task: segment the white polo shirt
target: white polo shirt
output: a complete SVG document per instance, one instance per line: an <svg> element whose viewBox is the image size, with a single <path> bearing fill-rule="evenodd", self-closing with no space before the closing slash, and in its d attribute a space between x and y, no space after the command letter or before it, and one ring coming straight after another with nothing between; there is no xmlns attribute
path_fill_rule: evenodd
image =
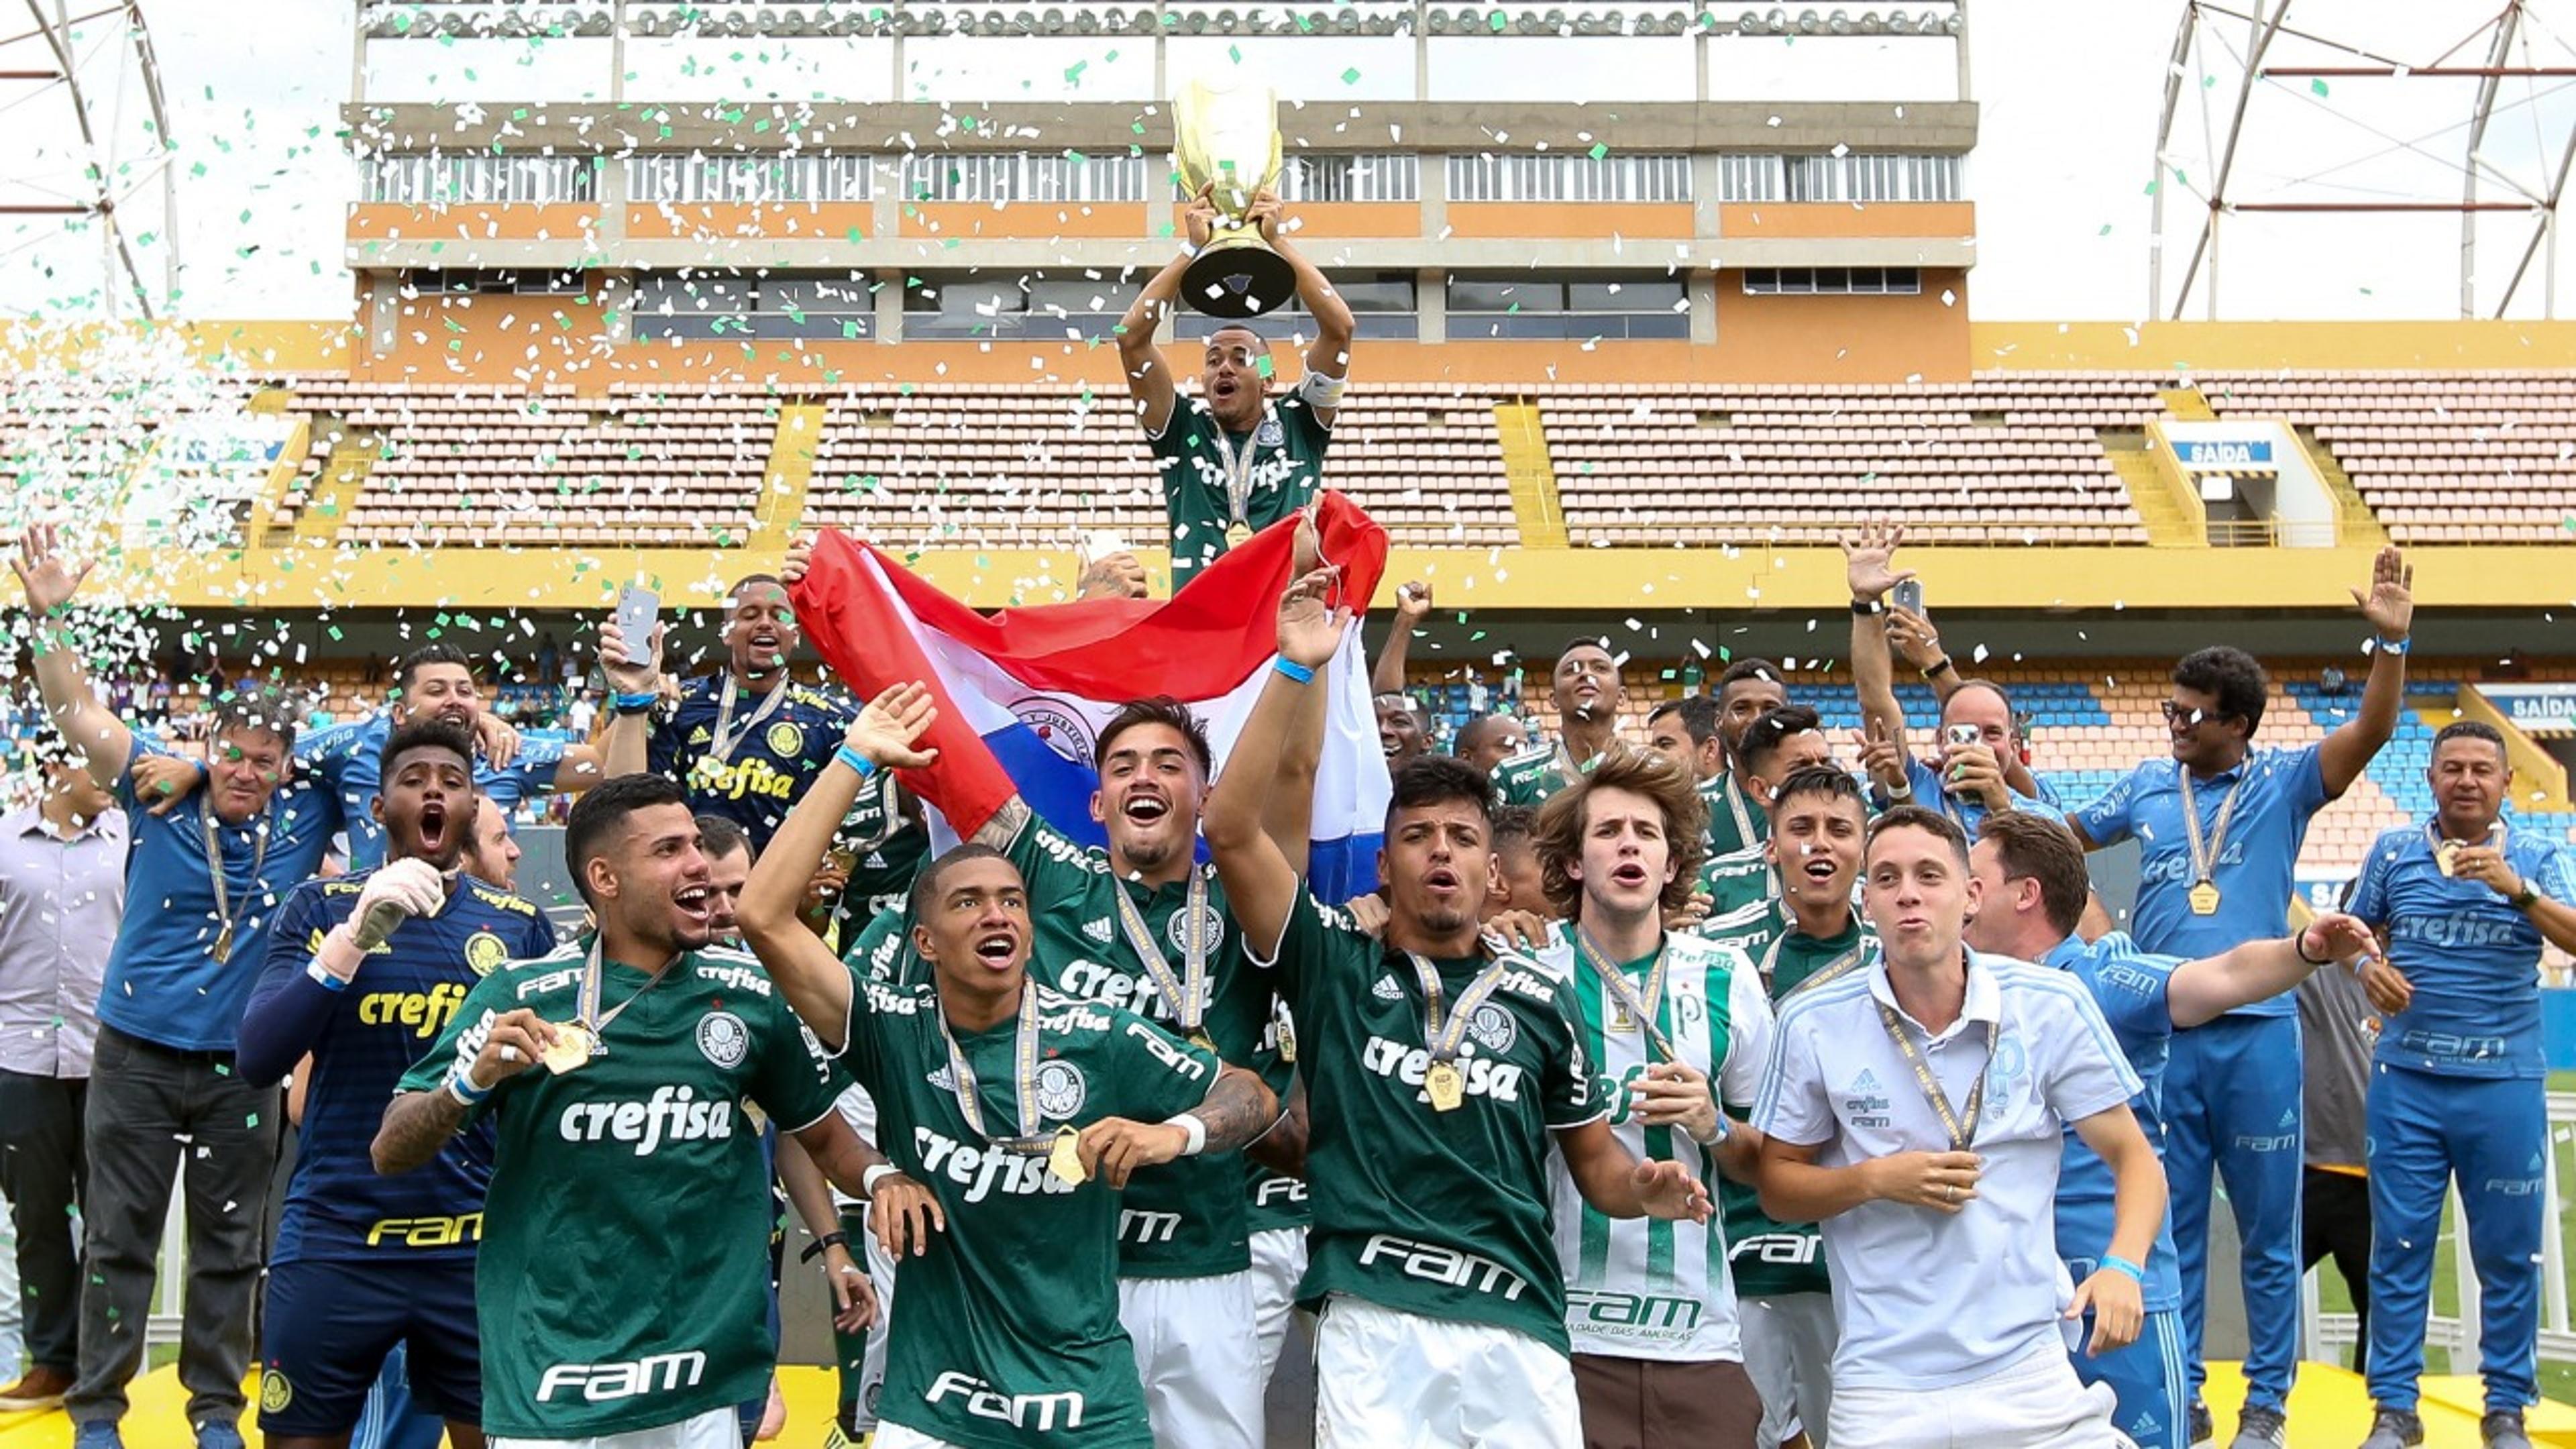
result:
<svg viewBox="0 0 2576 1449"><path fill-rule="evenodd" d="M1979 1121L1969 1130L1982 1165L1977 1197L1956 1214L1878 1200L1821 1223L1841 1335L1832 1370L1836 1385L1890 1389L1947 1387L1985 1377L2060 1339L2056 1321L2072 1294L2055 1250L2052 1212L2064 1124L2124 1104L2140 1088L2088 990L2072 974L1970 951L1964 1012L1947 1030L1932 1036L1898 1008L1883 963L1789 997L1780 1008L1771 1060L1751 1121L1788 1144L1820 1147L1819 1164L1834 1168L1910 1150L1947 1151L1949 1139L1906 1057L1889 1035L1878 1007L1889 1006L1954 1107L1963 1111L1980 1072L1988 1077ZM1996 1027L1991 1060L1986 1046L1988 1022Z"/></svg>

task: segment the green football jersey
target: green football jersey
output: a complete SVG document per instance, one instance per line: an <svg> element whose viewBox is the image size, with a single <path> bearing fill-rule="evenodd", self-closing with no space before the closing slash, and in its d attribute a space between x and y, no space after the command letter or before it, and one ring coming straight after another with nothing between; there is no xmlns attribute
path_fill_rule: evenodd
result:
<svg viewBox="0 0 2576 1449"><path fill-rule="evenodd" d="M1560 744L1540 746L1498 762L1490 773L1500 803L1536 808L1567 787L1577 774L1587 772L1600 757L1576 766Z"/></svg>
<svg viewBox="0 0 2576 1449"><path fill-rule="evenodd" d="M894 771L881 771L871 775L835 833L832 848L848 857L851 869L836 912L844 922L865 923L884 910L904 906L915 876L928 855L928 831L919 821L902 810Z"/></svg>
<svg viewBox="0 0 2576 1449"><path fill-rule="evenodd" d="M624 963L603 963L600 1005L609 1013L598 1056L569 1074L533 1069L505 1079L468 1117L494 1116L498 1135L476 1280L486 1433L517 1438L578 1440L668 1425L762 1395L777 1352L769 1322L770 1173L753 1104L785 1130L803 1129L833 1111L838 1075L750 955L710 948L684 955L657 980ZM497 1017L524 1006L551 1023L575 1020L590 942L586 938L545 957L500 967L475 986L430 1052L404 1076L403 1091L441 1090L463 1041L477 1049Z"/></svg>
<svg viewBox="0 0 2576 1449"><path fill-rule="evenodd" d="M1769 838L1770 824L1767 810L1742 789L1731 769L1697 786L1708 816L1704 836L1709 860L1761 846Z"/></svg>
<svg viewBox="0 0 2576 1449"><path fill-rule="evenodd" d="M1738 1293L1749 1298L1831 1291L1817 1223L1781 1224L1761 1212L1755 1190L1729 1181L1719 1182L1719 1204L1731 1250L1731 1264ZM1807 983L1868 966L1875 958L1878 941L1854 914L1846 931L1822 940L1798 932L1785 923L1768 928L1747 952L1767 983L1773 1003L1781 1003Z"/></svg>
<svg viewBox="0 0 2576 1449"><path fill-rule="evenodd" d="M1306 1075L1311 1121L1306 1168L1314 1218L1300 1304L1313 1309L1337 1292L1428 1318L1485 1323L1522 1332L1565 1353L1564 1285L1552 1237L1548 1168L1552 1130L1598 1121L1607 1110L1593 1099L1591 1070L1570 1024L1576 1013L1565 976L1521 955L1433 962L1446 1011L1490 967L1501 967L1491 994L1467 1013L1456 1064L1464 1079L1464 1101L1452 1111L1435 1111L1424 1087L1429 1062L1425 992L1413 963L1301 890L1274 963L1297 1024L1299 1069Z"/></svg>
<svg viewBox="0 0 2576 1449"><path fill-rule="evenodd" d="M1038 1138L1113 1116L1154 1123L1201 1105L1218 1076L1218 1060L1130 1013L1036 986L1037 1048L1029 1082L1017 1080L1017 1019L953 1037L972 1077L982 1133L962 1109L934 985L889 985L854 971L848 1039L842 1059L876 1102L881 1150L935 1193L947 1218L923 1255L902 1258L879 1412L881 1419L969 1449L1017 1449L1031 1445L1144 1449L1154 1443L1130 1342L1119 1321L1116 1237L1122 1197L1093 1179L1077 1187L1052 1174L1045 1155L992 1142L1019 1135L1024 1087Z"/></svg>
<svg viewBox="0 0 2576 1449"><path fill-rule="evenodd" d="M1245 1157L1248 1202L1246 1224L1249 1233L1286 1229L1304 1230L1311 1221L1310 1199L1304 1180L1273 1171ZM1293 1018L1286 1004L1274 999L1272 1019L1264 1031L1261 1045L1246 1065L1259 1074L1285 1108L1291 1097L1297 1075Z"/></svg>
<svg viewBox="0 0 2576 1449"><path fill-rule="evenodd" d="M1296 389L1270 400L1261 423L1249 434L1223 431L1203 402L1194 396L1177 396L1164 431L1147 439L1162 474L1175 591L1228 549L1227 532L1231 519L1229 466L1249 474L1244 521L1256 532L1290 516L1318 493L1332 429L1318 417L1303 382Z"/></svg>
<svg viewBox="0 0 2576 1449"><path fill-rule="evenodd" d="M1152 889L1113 874L1106 853L1080 846L1033 817L1014 835L1005 852L1022 874L1034 912L1030 969L1043 983L1073 996L1140 1014L1174 1035L1184 1035L1175 1004L1159 989L1129 937L1117 902L1121 893L1137 909L1150 939L1177 982L1186 969L1188 879ZM1139 1172L1127 1187L1119 1234L1121 1276L1167 1278L1218 1276L1251 1267L1239 1152L1203 1154ZM1250 964L1212 865L1194 866L1205 885L1203 931L1208 954L1202 986L1201 1026L1223 1060L1250 1063L1273 1019L1269 975Z"/></svg>

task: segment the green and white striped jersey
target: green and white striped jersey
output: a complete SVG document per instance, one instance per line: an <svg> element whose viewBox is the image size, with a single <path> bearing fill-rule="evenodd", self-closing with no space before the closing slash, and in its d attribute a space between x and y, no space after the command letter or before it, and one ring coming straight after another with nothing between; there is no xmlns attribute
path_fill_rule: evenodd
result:
<svg viewBox="0 0 2576 1449"><path fill-rule="evenodd" d="M1736 1294L1728 1271L1724 1223L1714 1216L1708 1224L1608 1217L1584 1201L1559 1155L1550 1154L1554 1230L1567 1288L1567 1329L1574 1353L1684 1362L1742 1359ZM1663 987L1653 1005L1656 1028L1676 1057L1708 1074L1722 1102L1751 1103L1769 1052L1773 1016L1761 981L1742 951L1697 937L1668 933ZM1659 1056L1647 1033L1573 944L1572 925L1559 922L1541 962L1570 980L1577 1035L1596 1074L1594 1092L1618 1138L1641 1159L1681 1160L1715 1190L1716 1170L1707 1151L1676 1127L1647 1127L1634 1118L1633 1085ZM1650 956L1617 967L1642 1003L1655 960Z"/></svg>

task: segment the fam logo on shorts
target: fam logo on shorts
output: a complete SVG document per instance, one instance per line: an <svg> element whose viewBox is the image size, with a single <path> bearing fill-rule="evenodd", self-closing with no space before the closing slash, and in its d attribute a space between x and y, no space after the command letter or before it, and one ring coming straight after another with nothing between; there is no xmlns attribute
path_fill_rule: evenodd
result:
<svg viewBox="0 0 2576 1449"><path fill-rule="evenodd" d="M1093 757L1093 737L1091 727L1074 707L1054 696L1037 695L1024 698L1009 705L1010 712L1033 730L1048 747L1068 761L1088 767Z"/></svg>
<svg viewBox="0 0 2576 1449"><path fill-rule="evenodd" d="M804 741L801 728L794 723L782 721L771 725L765 735L765 741L771 754L781 758L794 758L802 756Z"/></svg>
<svg viewBox="0 0 2576 1449"><path fill-rule="evenodd" d="M1171 915L1167 928L1167 935L1173 949L1187 953L1194 932L1204 941L1206 950L1213 953L1222 946L1224 939L1224 918L1213 906L1203 906L1194 913L1186 904Z"/></svg>
<svg viewBox="0 0 2576 1449"><path fill-rule="evenodd" d="M509 959L509 949L498 936L488 931L478 931L469 937L465 945L464 955L466 963L477 977L487 976Z"/></svg>
<svg viewBox="0 0 2576 1449"><path fill-rule="evenodd" d="M1508 1053L1516 1042L1518 1026L1516 1015L1502 1006L1489 1002L1478 1007L1468 1022L1468 1034L1492 1053L1499 1055Z"/></svg>
<svg viewBox="0 0 2576 1449"><path fill-rule="evenodd" d="M739 1017L728 1011L710 1011L696 1027L695 1040L703 1055L717 1067L728 1070L740 1065L747 1055L750 1043L748 1029Z"/></svg>
<svg viewBox="0 0 2576 1449"><path fill-rule="evenodd" d="M1067 1122L1079 1113L1087 1097L1087 1084L1081 1070L1071 1062L1058 1059L1041 1063L1035 1075L1036 1098L1040 1114L1046 1118Z"/></svg>
<svg viewBox="0 0 2576 1449"><path fill-rule="evenodd" d="M293 1386L285 1374L274 1366L263 1366L261 1375L260 1402L261 1412L269 1414L283 1413L291 1404L294 1396Z"/></svg>

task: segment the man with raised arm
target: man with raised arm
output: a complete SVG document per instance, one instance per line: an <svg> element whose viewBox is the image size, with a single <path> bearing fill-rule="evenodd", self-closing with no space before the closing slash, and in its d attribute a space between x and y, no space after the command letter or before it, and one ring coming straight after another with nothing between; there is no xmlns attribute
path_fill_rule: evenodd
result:
<svg viewBox="0 0 2576 1449"><path fill-rule="evenodd" d="M2316 813L2358 781L2400 720L2412 615L2411 572L2394 546L2376 555L2368 591L2351 591L2371 631L2369 677L2358 713L2314 745L2259 749L2251 743L2267 709L2268 679L2255 658L2227 645L2198 649L2176 664L2164 713L2172 739L2169 756L2147 761L2099 798L2065 816L2088 851L2135 837L2142 848L2132 935L2143 950L2184 958L2219 954L2247 941L2284 936L2304 832ZM2294 999L2286 992L2175 1035L2167 1074L2165 1164L2171 1184L2195 1431L2209 1420L2200 1396L2212 1173L2222 1175L2242 1246L2240 1270L2249 1339L2246 1398L2232 1449L2282 1449L2299 1332L2303 1068Z"/></svg>
<svg viewBox="0 0 2576 1449"><path fill-rule="evenodd" d="M2246 1003L2292 989L2320 965L2372 951L2368 930L2348 916L2322 915L2296 936L2247 943L2221 955L2186 961L2140 952L2126 934L2113 932L2087 944L2074 934L2091 898L2083 851L2057 816L2010 809L1986 815L1970 858L1982 903L1966 934L1973 948L2069 973L2091 993L2141 1086L2130 1103L2152 1143L2161 1141L2161 1087L2172 1034ZM2118 1401L2117 1426L2143 1449L2184 1449L2189 1444L2179 1286L2169 1217L2143 1259L2117 1259L2108 1245L2115 1233L2115 1182L2103 1160L2071 1128L2066 1135L2055 1209L2055 1241L2071 1275L2080 1280L2105 1265L2140 1276L2146 1328L2125 1348L2075 1360L2079 1378L2112 1385Z"/></svg>
<svg viewBox="0 0 2576 1449"><path fill-rule="evenodd" d="M2115 1183L2114 1228L2104 1257L2142 1263L2163 1218L2165 1190L2155 1152L2127 1104L2139 1088L2090 993L2064 973L1967 949L1961 930L1981 903L1965 836L1948 816L1903 805L1880 815L1864 845L1864 906L1882 942L1877 961L1793 995L1781 1005L1774 1055L1752 1118L1764 1139L1760 1200L1781 1221L1821 1220L1840 1329L1828 1439L1834 1449L2074 1448L2114 1443L2109 1405L2077 1382L2060 1321L2094 1315L2088 1351L2102 1353L2133 1341L2143 1320L2138 1276L2103 1266L2064 1298L2064 1270L2051 1244L2051 1215L2067 1125L2109 1163Z"/></svg>
<svg viewBox="0 0 2576 1449"><path fill-rule="evenodd" d="M61 558L53 526L29 529L12 561L35 623L34 674L53 723L96 784L113 789L132 829L126 910L106 969L84 1135L87 1164L78 1371L65 1401L79 1449L119 1449L127 1383L144 1362L144 1335L162 1230L183 1161L188 1210L187 1288L179 1366L199 1449L237 1449L263 1243L259 1213L242 1209L265 1198L274 1171L283 1105L274 1081L254 1083L235 1070L236 1028L265 954L275 906L287 889L315 874L342 819L335 799L293 776L294 713L282 697L248 680L214 699L208 785L162 816L147 813L135 792L135 764L167 750L134 732L96 697L61 620L91 566Z"/></svg>
<svg viewBox="0 0 2576 1449"><path fill-rule="evenodd" d="M1046 988L1031 969L1033 925L1029 888L1006 856L979 842L956 847L921 872L912 897L910 945L930 971L909 988L860 977L797 920L797 900L835 825L869 777L931 762L913 746L936 713L923 685L890 688L862 710L830 765L756 866L740 915L746 933L790 1003L869 1091L893 1159L929 1185L951 1230L898 1245L905 1311L891 1323L879 1449L952 1445L1146 1446L1158 1440L1119 1312L1120 1190L1141 1171L1236 1149L1274 1122L1278 1104L1257 1077L1129 1011ZM1204 1185L1240 1210L1240 1167ZM1162 1442L1197 1444L1186 1428ZM1150 739L1141 723L1126 738Z"/></svg>
<svg viewBox="0 0 2576 1449"><path fill-rule="evenodd" d="M753 1108L797 1139L837 1185L859 1193L883 1158L858 1140L835 1109L836 1076L751 956L711 946L713 890L697 824L678 785L657 775L614 775L576 802L564 832L565 863L597 924L594 932L542 957L501 964L477 984L385 1109L370 1152L378 1173L404 1175L434 1162L458 1134L489 1117L495 1144L476 1283L485 1433L506 1449L735 1449L738 1406L764 1393L777 1348L768 1320L770 1177ZM878 1176L878 1193L919 1190Z"/></svg>
<svg viewBox="0 0 2576 1449"><path fill-rule="evenodd" d="M1769 1048L1771 1008L1752 964L1735 948L1666 930L1665 919L1688 899L1699 847L1703 806L1688 768L1656 753L1620 749L1540 811L1536 845L1549 898L1565 918L1553 927L1540 964L1571 981L1577 1035L1621 1145L1641 1160L1678 1162L1713 1190L1720 1170L1742 1182L1753 1177L1759 1134L1730 1123L1718 1098L1749 1110ZM1586 1442L1660 1448L1755 1449L1764 1407L1745 1366L1728 1239L1719 1220L1693 1225L1613 1218L1587 1203L1557 1156L1551 1178L1556 1245L1565 1277L1576 1386Z"/></svg>
<svg viewBox="0 0 2576 1449"><path fill-rule="evenodd" d="M1550 1229L1549 1150L1552 1141L1581 1197L1610 1216L1708 1220L1708 1191L1681 1162L1640 1163L1615 1137L1572 1022L1577 1012L1566 977L1484 941L1477 917L1492 882L1490 783L1463 761L1426 755L1397 769L1379 864L1390 911L1381 940L1310 897L1295 866L1261 827L1266 796L1311 792L1312 746L1292 737L1321 727L1306 698L1350 623L1349 611L1326 608L1329 569L1295 580L1281 600L1278 662L1235 743L1236 766L1213 793L1204 830L1241 925L1292 1007L1308 1095L1307 1173L1314 1218L1301 1302L1322 1311L1317 1347L1319 1447L1434 1442L1572 1449L1581 1433L1565 1323L1565 1286Z"/></svg>
<svg viewBox="0 0 2576 1449"><path fill-rule="evenodd" d="M385 1105L405 1072L482 977L507 961L548 955L555 936L536 906L458 870L481 808L473 787L476 743L465 727L428 715L392 731L368 774L382 782L370 810L389 857L384 865L297 886L281 905L263 971L241 1022L238 1069L251 1083L276 1082L309 1057L296 1163L270 1264L263 1321L261 1430L270 1449L333 1449L348 1443L377 1372L397 1346L406 1348L406 1402L441 1421L460 1447L481 1444L482 1394L473 1284L493 1147L488 1127L462 1138L427 1168L395 1179L377 1176L368 1156Z"/></svg>
<svg viewBox="0 0 2576 1449"><path fill-rule="evenodd" d="M1323 465L1348 373L1355 318L1321 272L1285 239L1278 197L1263 190L1247 212L1267 243L1292 265L1299 299L1315 322L1316 334L1303 353L1304 375L1284 396L1273 397L1271 344L1247 323L1228 323L1205 338L1198 396L1186 399L1179 392L1171 353L1156 345L1157 330L1177 306L1184 271L1210 237L1217 212L1205 191L1183 207L1188 246L1147 283L1117 327L1118 350L1140 423L1161 468L1175 592L1236 543L1300 510L1321 488Z"/></svg>

